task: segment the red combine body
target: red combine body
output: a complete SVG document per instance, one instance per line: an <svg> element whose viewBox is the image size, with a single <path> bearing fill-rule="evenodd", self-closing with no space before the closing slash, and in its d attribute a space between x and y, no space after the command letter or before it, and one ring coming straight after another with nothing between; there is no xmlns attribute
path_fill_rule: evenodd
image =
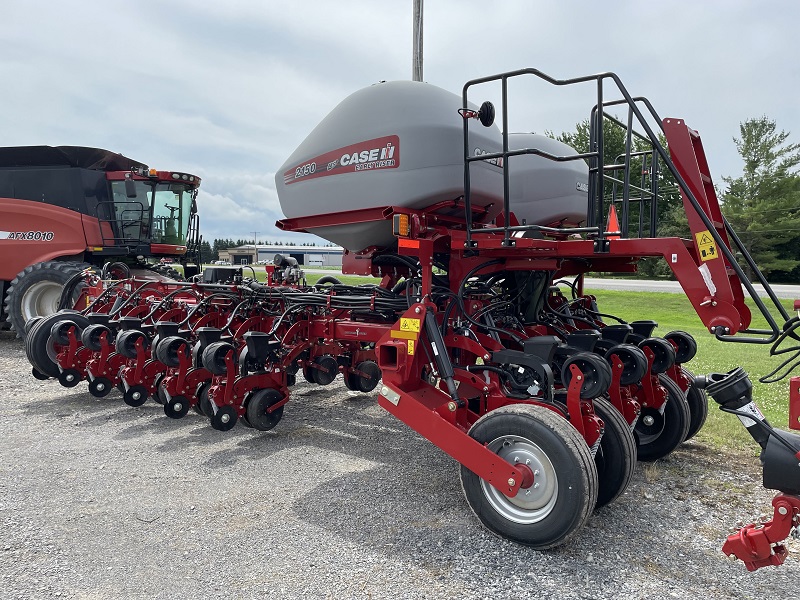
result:
<svg viewBox="0 0 800 600"><path fill-rule="evenodd" d="M341 373L348 389L367 393L378 388L378 404L458 461L466 500L484 526L501 536L542 550L564 544L584 526L594 509L621 497L638 462L664 458L701 429L708 413L707 393L722 410L738 416L762 451L765 488L778 490L773 521L745 527L726 541L723 551L744 561L749 569L780 564L787 557L782 542L800 523L800 436L773 428L754 404L750 379L742 369L698 377L687 368L698 348L692 336L679 330L656 337L654 320L624 322L583 291L583 276L594 271L632 273L644 257L664 258L710 333L721 341L771 344L773 353L799 352L800 317L790 317L721 213L698 133L679 119L661 119L646 99L632 97L613 73L559 81L531 68L467 82L461 98L419 83L375 87L347 98L301 145L276 176L281 201L293 215L277 224L286 231L309 231L345 245L343 272L379 277L379 285L348 286L332 278L309 287L278 259L266 285L243 277L241 269L190 284L148 282L133 277L110 285L89 276L86 281L89 307L40 318L31 327L25 348L36 378L56 377L66 387L88 379L90 393L100 396L119 386L127 404L139 405L151 395L171 418L182 418L192 407L220 431L240 422L263 432L280 423L298 374L311 384L328 385ZM508 129L507 81L527 75L560 86L588 83L597 94L590 116L590 152L582 153L534 135L511 139ZM668 178L680 192L691 232L687 238L659 237L658 210ZM503 131L493 127L495 109L490 103L471 105L467 95L475 85L501 84ZM626 151L612 164L604 164L605 123L624 129ZM791 428L800 428L800 392L794 379L790 400ZM736 258L740 256L768 292L768 302L761 300ZM753 329L745 295L750 297L768 326ZM625 123L605 113L609 105L628 111ZM318 207L336 199L334 210L321 214ZM608 87L617 95L610 101L603 95Z"/></svg>
<svg viewBox="0 0 800 600"><path fill-rule="evenodd" d="M96 148L35 146L0 148L0 307L0 324L6 322L22 336L25 322L33 317L51 314L57 310L64 284L73 276L87 268L115 264L116 275L129 275L131 270L153 270L143 261L150 258L168 257L179 261L189 268L188 276L197 272L199 268L189 266L189 260L195 261L199 242L195 198L200 179L194 175L156 170L118 154ZM178 275L174 270L157 266L155 270L169 276Z"/></svg>

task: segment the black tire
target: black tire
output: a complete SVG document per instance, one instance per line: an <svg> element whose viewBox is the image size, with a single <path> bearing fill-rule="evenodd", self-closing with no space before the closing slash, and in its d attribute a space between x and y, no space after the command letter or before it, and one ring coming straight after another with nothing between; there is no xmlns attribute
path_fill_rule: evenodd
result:
<svg viewBox="0 0 800 600"><path fill-rule="evenodd" d="M165 415L173 419L179 419L184 417L188 413L190 406L189 400L183 396L175 396L166 401L163 406Z"/></svg>
<svg viewBox="0 0 800 600"><path fill-rule="evenodd" d="M75 369L65 369L59 373L58 378L60 384L64 387L71 388L76 386L82 379L82 374Z"/></svg>
<svg viewBox="0 0 800 600"><path fill-rule="evenodd" d="M232 406L226 405L224 406L218 407L216 413L209 417L212 428L213 428L219 431L227 431L233 428L238 420L238 415L236 409Z"/></svg>
<svg viewBox="0 0 800 600"><path fill-rule="evenodd" d="M629 484L635 470L637 459L637 451L635 439L629 425L625 419L609 401L603 398L595 398L593 404L595 412L604 422L604 432L594 460L598 473L598 492L596 508L606 505L618 498L625 490Z"/></svg>
<svg viewBox="0 0 800 600"><path fill-rule="evenodd" d="M260 431L266 431L275 427L282 418L284 406L282 406L268 414L267 409L283 399L282 395L278 390L272 389L262 389L255 392L253 392L247 404L246 415L246 420L250 426Z"/></svg>
<svg viewBox="0 0 800 600"><path fill-rule="evenodd" d="M672 331L664 336L664 339L674 344L676 349L676 363L688 363L696 355L697 349L696 341L692 335L683 331Z"/></svg>
<svg viewBox="0 0 800 600"><path fill-rule="evenodd" d="M564 387L568 388L572 379L572 374L569 367L574 364L580 369L584 378L580 392L580 397L584 399L590 399L598 397L607 392L612 380L612 373L609 364L601 357L595 354L586 352L580 352L566 358L561 369L561 377Z"/></svg>
<svg viewBox="0 0 800 600"><path fill-rule="evenodd" d="M160 340L155 349L155 358L164 365L174 368L179 366L179 350L184 346L184 356L191 356L191 346L184 338L177 336L170 336Z"/></svg>
<svg viewBox="0 0 800 600"><path fill-rule="evenodd" d="M196 393L198 400L194 407L195 412L203 416L209 417L213 415L213 408L211 405L211 401L208 395L208 391L211 385L210 380L199 385Z"/></svg>
<svg viewBox="0 0 800 600"><path fill-rule="evenodd" d="M365 376L347 371L344 372L344 381L347 388L352 391L364 393L368 393L375 389L381 378L382 374L376 362L371 361L364 361L358 364L355 369L365 374Z"/></svg>
<svg viewBox="0 0 800 600"><path fill-rule="evenodd" d="M694 374L684 367L681 367L682 372L688 377L691 382L686 393L686 399L689 407L690 415L690 423L687 435L686 440L693 438L702 428L706 421L708 414L708 402L705 390L695 387L693 382L694 378Z"/></svg>
<svg viewBox="0 0 800 600"><path fill-rule="evenodd" d="M74 334L78 341L80 340L82 335L82 331L75 322L69 319L67 319L58 321L51 326L51 336L53 343L66 346L70 343L69 331L74 328Z"/></svg>
<svg viewBox="0 0 800 600"><path fill-rule="evenodd" d="M23 337L25 333L25 324L27 320L36 316L47 316L57 312L62 289L69 279L90 266L85 263L69 261L45 261L27 267L12 280L9 285L5 302L5 311L12 330L16 332L18 337ZM79 295L77 291L72 296L76 300Z"/></svg>
<svg viewBox="0 0 800 600"><path fill-rule="evenodd" d="M137 407L143 405L147 400L149 395L146 387L142 385L135 385L128 388L123 395L123 399L126 404L133 407Z"/></svg>
<svg viewBox="0 0 800 600"><path fill-rule="evenodd" d="M652 350L654 354L654 362L652 368L652 374L656 375L664 373L675 364L676 355L675 350L671 343L662 338L648 338L637 344L641 349L648 348Z"/></svg>
<svg viewBox="0 0 800 600"><path fill-rule="evenodd" d="M94 352L99 352L102 348L101 342L103 333L107 333L106 338L109 342L113 342L114 338L114 334L110 328L101 324L92 324L85 328L81 334L81 341L83 346Z"/></svg>
<svg viewBox="0 0 800 600"><path fill-rule="evenodd" d="M154 381L154 385L156 392L153 396L153 398L158 404L164 405L168 400L168 398L165 387L166 373L159 373L156 377Z"/></svg>
<svg viewBox="0 0 800 600"><path fill-rule="evenodd" d="M235 349L230 343L220 341L208 345L203 351L201 360L204 367L214 375L224 375L227 371L227 367L225 363L225 358L228 352Z"/></svg>
<svg viewBox="0 0 800 600"><path fill-rule="evenodd" d="M114 388L113 384L107 377L98 377L89 382L88 388L91 395L95 397L100 398L107 396Z"/></svg>
<svg viewBox="0 0 800 600"><path fill-rule="evenodd" d="M57 354L54 343L50 335L52 326L61 320L70 320L75 322L79 327L83 328L89 325L88 319L75 311L61 311L61 312L41 318L34 324L25 340L25 347L26 355L30 363L39 373L57 379L60 371L55 361Z"/></svg>
<svg viewBox="0 0 800 600"><path fill-rule="evenodd" d="M598 480L593 458L583 438L566 420L548 409L535 405L515 404L494 410L481 417L470 429L469 435L499 454L505 460L511 463L514 457L531 460L531 467L534 471L534 484L539 483L539 488L521 489L515 498L509 498L462 465L460 471L462 487L468 503L482 524L497 535L537 549L546 549L565 543L585 525L596 503Z"/></svg>
<svg viewBox="0 0 800 600"><path fill-rule="evenodd" d="M665 375L661 374L658 379L662 386L667 390L668 396L663 415L653 408L642 407L640 416L636 423L634 431L637 441L638 461L651 462L667 456L673 451L685 440L689 429L690 419L690 411L685 395L678 385Z"/></svg>
<svg viewBox="0 0 800 600"><path fill-rule="evenodd" d="M623 371L620 378L621 385L628 386L639 382L647 374L648 364L647 358L642 350L635 346L628 344L621 344L611 348L605 352L604 357L610 362L612 354L616 354L623 364Z"/></svg>
<svg viewBox="0 0 800 600"><path fill-rule="evenodd" d="M145 349L149 347L150 341L144 332L136 329L132 329L121 332L117 336L115 346L117 352L129 359L137 359L137 353L136 344L140 338L143 340Z"/></svg>

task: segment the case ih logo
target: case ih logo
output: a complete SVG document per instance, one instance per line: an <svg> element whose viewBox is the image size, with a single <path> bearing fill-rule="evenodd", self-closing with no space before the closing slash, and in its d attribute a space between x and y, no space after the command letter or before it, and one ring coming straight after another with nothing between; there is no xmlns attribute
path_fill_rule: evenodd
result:
<svg viewBox="0 0 800 600"><path fill-rule="evenodd" d="M395 168L399 167L400 162L399 145L399 136L393 135L361 142L326 153L303 163L289 170L284 173L284 183L288 185L301 181L330 175Z"/></svg>

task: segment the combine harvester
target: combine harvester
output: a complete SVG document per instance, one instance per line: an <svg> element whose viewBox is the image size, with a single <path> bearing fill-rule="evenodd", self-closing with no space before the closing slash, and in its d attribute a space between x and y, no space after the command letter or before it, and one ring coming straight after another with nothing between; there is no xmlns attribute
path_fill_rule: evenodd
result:
<svg viewBox="0 0 800 600"><path fill-rule="evenodd" d="M707 392L724 411L737 415L763 450L764 486L777 490L772 521L743 528L725 542L724 552L743 560L749 569L782 563L787 552L781 543L800 522L800 436L771 428L751 400L751 383L743 370L697 377L684 366L696 353L695 339L681 330L654 337L655 321L626 323L607 314L583 288L583 276L594 271L631 273L645 256L665 258L709 332L722 341L771 344L776 354L797 337L798 318L790 318L721 214L698 134L679 119L660 119L647 100L632 97L612 73L558 81L532 68L467 82L461 97L418 81L383 83L354 93L332 111L290 157L276 177L285 219L277 224L284 230L311 232L344 247L343 272L379 277L380 285L347 286L331 279L306 287L293 274L299 271L278 255L263 285L234 268L206 271L201 281L185 284L127 279L111 284L89 275L81 312L65 311L29 323L26 350L37 377L56 377L67 387L88 379L90 392L101 397L118 386L128 404L139 405L152 396L172 419L183 417L192 407L220 431L241 423L262 431L278 425L298 374L314 384L328 385L341 373L347 388L368 393L379 386L378 404L460 462L464 495L482 524L498 535L541 550L563 544L583 527L593 510L616 499L627 487L637 462L661 459L698 432L707 417ZM559 142L533 134L509 135L507 81L520 77L537 78L558 86L585 84L593 88L590 153L581 154ZM678 184L692 233L689 239L658 237L658 209L667 176ZM495 109L488 101L478 107L468 100L476 85L499 85L502 91L502 132L494 123ZM626 150L613 165L603 164L605 121L625 131ZM768 291L771 309L758 297L734 255L738 253ZM750 295L769 326L752 329L744 294ZM798 427L800 377L792 382L791 427ZM605 113L610 105L627 111L625 123ZM670 153L659 143L659 132L666 137ZM606 101L605 88L614 88L614 99Z"/></svg>

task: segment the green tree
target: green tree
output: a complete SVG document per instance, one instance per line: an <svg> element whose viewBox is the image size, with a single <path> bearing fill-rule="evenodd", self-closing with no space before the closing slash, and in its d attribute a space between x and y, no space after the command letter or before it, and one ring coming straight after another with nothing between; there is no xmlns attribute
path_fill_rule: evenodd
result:
<svg viewBox="0 0 800 600"><path fill-rule="evenodd" d="M733 140L744 163L742 174L736 178L722 178L727 187L723 195L723 213L762 272L773 280L796 281L800 280L800 177L797 172L800 161L800 144L788 142L789 132L778 130L775 121L764 116L750 119L740 124L740 137Z"/></svg>

